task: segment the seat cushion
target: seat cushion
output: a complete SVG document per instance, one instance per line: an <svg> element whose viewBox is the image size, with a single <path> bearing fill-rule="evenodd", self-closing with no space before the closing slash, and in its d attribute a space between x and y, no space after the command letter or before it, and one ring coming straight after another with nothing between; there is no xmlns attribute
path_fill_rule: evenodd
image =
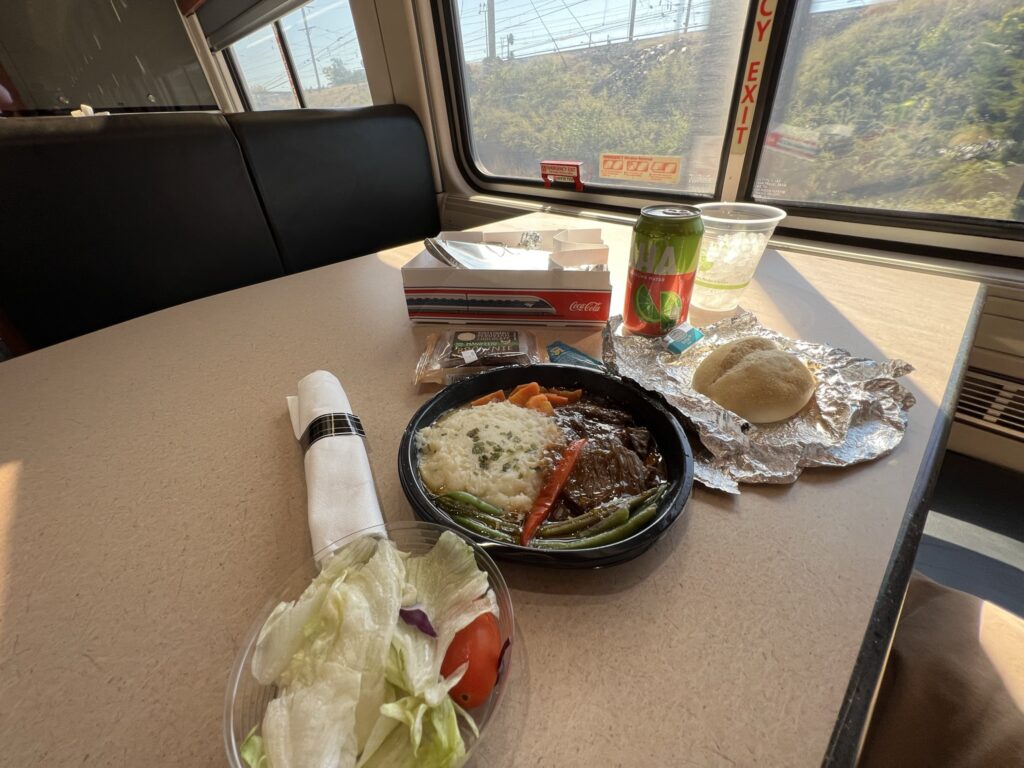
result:
<svg viewBox="0 0 1024 768"><path fill-rule="evenodd" d="M282 275L283 268L234 135L222 115L210 113L163 113L83 118L21 118L0 120L0 282L0 308L31 346L44 346L169 306Z"/></svg>
<svg viewBox="0 0 1024 768"><path fill-rule="evenodd" d="M406 106L390 105L353 110L292 110L228 115L228 120L235 131L260 194L286 270L298 272L437 234L439 219L430 160L422 128L414 112Z"/></svg>
<svg viewBox="0 0 1024 768"><path fill-rule="evenodd" d="M860 760L859 768L902 768L1024 766L1024 620L994 605L916 574L910 582Z"/></svg>

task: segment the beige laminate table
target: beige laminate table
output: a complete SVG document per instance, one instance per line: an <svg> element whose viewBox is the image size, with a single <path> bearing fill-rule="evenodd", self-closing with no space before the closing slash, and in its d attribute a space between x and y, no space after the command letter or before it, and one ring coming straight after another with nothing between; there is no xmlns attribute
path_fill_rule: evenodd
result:
<svg viewBox="0 0 1024 768"><path fill-rule="evenodd" d="M224 763L221 719L226 676L243 634L268 593L309 554L302 454L292 435L284 400L304 374L321 367L340 376L367 430L370 457L387 520L412 518L395 474L398 440L411 414L427 398L410 383L426 331L407 322L398 266L419 249L410 246L196 301L0 364L0 765L214 766ZM966 335L972 336L980 287L973 283L843 261L769 251L742 303L779 332L844 347L861 356L905 358L918 367L907 382L917 398L904 443L888 458L847 470L810 470L792 487L745 487L738 499L695 488L687 517L643 557L608 570L575 573L506 565L519 627L507 696L475 759L478 766L744 766L819 765L826 753L895 547L939 451ZM619 307L629 228L602 224L611 248ZM553 328L542 334L598 351L598 333ZM530 227L594 224L535 214L512 223Z"/></svg>

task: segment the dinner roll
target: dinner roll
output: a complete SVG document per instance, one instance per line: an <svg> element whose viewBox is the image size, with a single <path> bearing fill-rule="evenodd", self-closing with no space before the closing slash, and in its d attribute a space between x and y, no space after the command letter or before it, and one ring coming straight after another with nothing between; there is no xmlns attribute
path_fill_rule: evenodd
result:
<svg viewBox="0 0 1024 768"><path fill-rule="evenodd" d="M755 423L768 423L790 418L797 413L808 403L818 385L815 378L799 358L778 348L774 342L760 337L747 337L719 347L704 359L694 374L692 388L748 421Z"/></svg>

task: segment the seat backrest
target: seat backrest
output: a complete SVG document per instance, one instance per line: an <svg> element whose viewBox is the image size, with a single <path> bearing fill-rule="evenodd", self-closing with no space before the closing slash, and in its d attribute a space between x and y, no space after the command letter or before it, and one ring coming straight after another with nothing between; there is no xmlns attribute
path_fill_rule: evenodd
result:
<svg viewBox="0 0 1024 768"><path fill-rule="evenodd" d="M352 110L297 110L234 114L227 116L242 148L287 271L298 272L437 234L439 223L437 202L427 145L418 118L408 106L392 105Z"/></svg>
<svg viewBox="0 0 1024 768"><path fill-rule="evenodd" d="M31 346L45 346L175 304L283 275L284 270L233 133L222 115L210 113L170 113L81 118L23 118L0 120L0 309Z"/></svg>

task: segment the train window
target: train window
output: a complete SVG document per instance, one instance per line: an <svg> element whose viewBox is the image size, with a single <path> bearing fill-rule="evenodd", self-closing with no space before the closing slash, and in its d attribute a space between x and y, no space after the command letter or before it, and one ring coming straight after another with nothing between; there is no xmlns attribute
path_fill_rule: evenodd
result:
<svg viewBox="0 0 1024 768"><path fill-rule="evenodd" d="M748 5L747 0L574 0L483 0L450 4L460 54L461 90L472 162L482 176L539 180L542 160L579 161L587 184L707 196L715 194Z"/></svg>
<svg viewBox="0 0 1024 768"><path fill-rule="evenodd" d="M190 109L216 109L216 102L174 3L85 0L78 2L0 2L0 116L65 115L83 103L96 109L121 112Z"/></svg>
<svg viewBox="0 0 1024 768"><path fill-rule="evenodd" d="M296 90L280 44L276 25L272 24L247 36L231 47L236 65L236 70L252 109L256 111L295 108L300 106Z"/></svg>
<svg viewBox="0 0 1024 768"><path fill-rule="evenodd" d="M278 20L248 35L231 46L236 69L252 108L256 110L284 109L298 107L353 107L370 105L372 101L349 3L342 0L313 0Z"/></svg>
<svg viewBox="0 0 1024 768"><path fill-rule="evenodd" d="M1024 101L1020 98L1024 72L1024 9L1018 0L992 0L949 3L924 0L798 0L753 186L754 199L767 202L790 202L1024 222Z"/></svg>

